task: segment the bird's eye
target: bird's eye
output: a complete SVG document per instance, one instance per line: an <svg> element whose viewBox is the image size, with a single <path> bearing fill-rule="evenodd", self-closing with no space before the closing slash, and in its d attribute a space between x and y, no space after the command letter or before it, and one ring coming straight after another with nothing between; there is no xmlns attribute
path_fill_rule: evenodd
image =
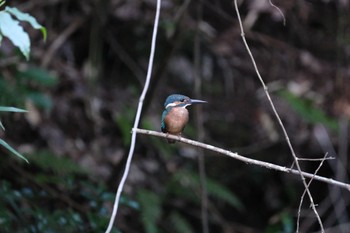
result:
<svg viewBox="0 0 350 233"><path fill-rule="evenodd" d="M184 98L179 101L183 102L185 101L185 100Z"/></svg>

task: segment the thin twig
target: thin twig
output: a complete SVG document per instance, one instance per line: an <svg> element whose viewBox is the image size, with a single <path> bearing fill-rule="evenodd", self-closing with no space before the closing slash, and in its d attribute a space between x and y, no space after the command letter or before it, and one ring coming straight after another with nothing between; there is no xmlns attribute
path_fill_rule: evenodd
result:
<svg viewBox="0 0 350 233"><path fill-rule="evenodd" d="M139 101L136 115L134 123L134 128L138 127L141 115L143 104L150 82L152 73L153 63L155 51L157 34L159 19L161 4L161 0L157 0L157 5L155 18L152 37L151 48L148 67L147 71L147 75L145 83L144 88L140 97ZM131 143L125 168L122 178L119 184L114 203L112 215L107 228L106 233L110 232L113 226L116 216L119 204L120 197L129 172L132 159L136 142L136 132L132 132Z"/></svg>
<svg viewBox="0 0 350 233"><path fill-rule="evenodd" d="M286 23L286 19L283 13L279 7L278 7L274 4L273 4L271 0L269 0L269 4L273 7L278 11L279 11L279 12L282 16L283 20L283 24L285 27Z"/></svg>
<svg viewBox="0 0 350 233"><path fill-rule="evenodd" d="M201 49L200 42L201 44L200 31L200 24L202 20L202 3L200 0L197 5L197 22L195 34L194 45L194 86L196 97L201 98L201 89L202 85L201 74ZM198 164L200 180L201 194L201 213L202 233L209 233L208 203L208 192L207 192L205 160L204 154L202 149L198 149ZM198 134L197 140L202 141L204 138L203 120L202 113L200 106L196 110L196 115L195 113L196 121L196 127Z"/></svg>
<svg viewBox="0 0 350 233"><path fill-rule="evenodd" d="M237 0L234 0L234 3L237 16L238 19L241 32L241 36L244 44L253 64L254 68L259 79L263 87L265 94L267 97L271 107L273 111L282 130L291 153L293 157L294 161L301 178L303 184L305 188L311 203L311 206L318 220L321 230L322 233L324 233L324 229L322 221L318 213L314 204L313 198L305 180L305 178L302 173L302 171L300 167L298 159L294 151L294 149L291 143L287 132L275 107L264 81L261 76L249 46L245 38L244 30L240 14L237 3Z"/></svg>
<svg viewBox="0 0 350 233"><path fill-rule="evenodd" d="M302 158L298 157L298 160L301 161L318 161L329 160L333 160L336 158L334 157L319 158Z"/></svg>
<svg viewBox="0 0 350 233"><path fill-rule="evenodd" d="M298 211L297 220L297 224L296 233L300 232L299 231L300 219L302 204L304 199L304 197L306 193L306 189L305 189L301 197L299 206ZM308 187L310 187L311 183L318 172L319 170L322 166L324 162L327 158L327 154L328 156L327 152L324 157L322 159L319 165L316 170L315 169L314 175L310 180L308 183Z"/></svg>
<svg viewBox="0 0 350 233"><path fill-rule="evenodd" d="M228 156L241 161L245 163L250 164L256 165L270 169L278 171L292 174L296 175L300 175L300 172L297 170L285 167L270 163L249 158L243 156L224 149L220 148L207 144L192 140L184 138L179 136L167 134L155 131L147 130L143 129L133 128L132 133L138 133L155 136L163 138L173 139L173 140L181 142L208 150L216 152L220 154ZM349 184L332 179L301 171L301 174L305 177L309 178L340 187L350 191L350 184Z"/></svg>
<svg viewBox="0 0 350 233"><path fill-rule="evenodd" d="M82 17L77 17L79 18L74 19L64 31L52 42L50 47L47 50L43 56L41 62L41 66L46 67L48 67L52 60L55 54L68 38L85 22L86 18Z"/></svg>
<svg viewBox="0 0 350 233"><path fill-rule="evenodd" d="M349 127L349 122L348 118L342 117L339 121L339 150L338 148L339 161L337 164L337 169L338 173L336 173L336 177L339 179L347 179L346 170L344 168L348 167L348 141L349 137L348 133Z"/></svg>
<svg viewBox="0 0 350 233"><path fill-rule="evenodd" d="M116 37L110 32L112 31L106 31L105 36L113 51L119 58L129 69L137 79L141 85L143 84L144 76L144 72L133 58L132 58L118 41Z"/></svg>

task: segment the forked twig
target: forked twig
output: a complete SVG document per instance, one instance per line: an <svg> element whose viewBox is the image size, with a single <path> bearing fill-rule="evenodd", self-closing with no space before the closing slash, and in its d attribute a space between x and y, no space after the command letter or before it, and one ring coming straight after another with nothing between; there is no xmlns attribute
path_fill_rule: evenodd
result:
<svg viewBox="0 0 350 233"><path fill-rule="evenodd" d="M297 224L296 233L300 232L299 231L300 223L300 218L302 205L304 198L304 197L306 193L306 189L305 189L301 197L299 207L298 207ZM328 159L327 157L328 153L326 153L324 157L322 159L319 165L316 170L315 169L314 175L310 180L308 183L308 187L310 187L311 183L318 172L319 170L322 166L324 162L324 161Z"/></svg>
<svg viewBox="0 0 350 233"><path fill-rule="evenodd" d="M285 128L277 111L269 93L266 85L264 81L261 76L256 64L254 57L247 42L245 38L244 30L240 14L237 3L237 0L234 0L234 4L241 32L241 36L244 44L253 64L254 68L259 79L263 87L265 94L267 97L274 114L282 130L289 148L294 160L296 166L301 178L303 184L310 200L311 204L311 206L318 220L321 230L322 233L324 233L324 229L323 224L314 204L313 198L304 177L300 167L298 159L294 151L294 149L291 143L287 132Z"/></svg>
<svg viewBox="0 0 350 233"><path fill-rule="evenodd" d="M132 132L160 137L170 139L184 143L201 148L219 153L241 161L245 163L250 164L256 165L270 169L278 171L292 174L296 175L300 175L300 172L297 170L285 167L270 163L249 158L243 156L224 149L207 144L200 142L184 138L179 136L167 134L155 131L136 128L133 128ZM332 179L301 171L301 173L304 177L316 180L343 188L350 191L350 184L349 184Z"/></svg>

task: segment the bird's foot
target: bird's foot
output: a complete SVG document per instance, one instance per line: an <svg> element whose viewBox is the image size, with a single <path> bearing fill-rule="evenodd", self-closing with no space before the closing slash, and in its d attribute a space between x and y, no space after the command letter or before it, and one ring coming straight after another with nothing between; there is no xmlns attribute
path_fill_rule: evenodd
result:
<svg viewBox="0 0 350 233"><path fill-rule="evenodd" d="M171 139L168 138L169 134L170 133L166 133L166 138L168 143L170 144L175 143L175 140Z"/></svg>

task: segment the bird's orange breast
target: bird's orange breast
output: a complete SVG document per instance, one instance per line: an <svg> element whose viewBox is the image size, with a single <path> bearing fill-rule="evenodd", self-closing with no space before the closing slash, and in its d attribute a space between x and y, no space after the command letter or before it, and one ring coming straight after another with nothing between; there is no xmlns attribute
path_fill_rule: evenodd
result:
<svg viewBox="0 0 350 233"><path fill-rule="evenodd" d="M166 127L168 133L178 135L182 132L189 119L189 114L187 109L182 107L175 107L173 108L172 108L164 119Z"/></svg>

